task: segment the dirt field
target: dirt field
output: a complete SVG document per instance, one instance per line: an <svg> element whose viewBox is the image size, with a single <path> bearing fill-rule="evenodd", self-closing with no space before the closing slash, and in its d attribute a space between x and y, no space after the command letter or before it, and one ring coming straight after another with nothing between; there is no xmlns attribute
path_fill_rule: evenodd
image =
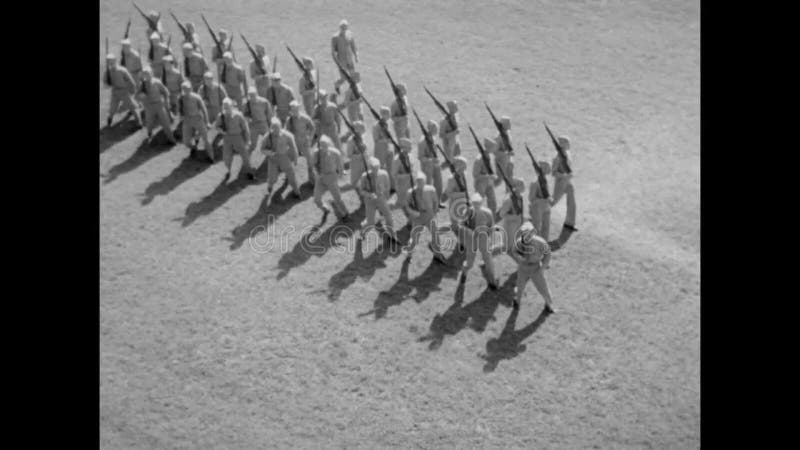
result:
<svg viewBox="0 0 800 450"><path fill-rule="evenodd" d="M488 101L498 115L511 115L514 142L528 142L536 154L550 158L555 153L540 122L572 137L579 231L554 258L548 276L559 313L543 317L543 300L530 285L518 315L509 307L514 266L507 256L496 259L502 290L489 291L476 263L463 289L457 289L456 269L433 264L426 237L408 266L401 255L368 242L354 252L357 229L336 228L334 216L307 238L322 252L310 255L300 244L304 228L321 219L306 184L302 201L291 200L285 187L266 205L266 175L263 166L255 183L238 178L239 160L227 185L222 162L209 166L190 158L186 146L141 146L145 131L104 130L109 92L100 85L100 432L102 448L675 448L700 447L700 38L698 1L387 1L364 6L349 2L139 0L142 9L160 8L176 49L179 33L166 8L195 23L207 54L212 42L199 17L202 11L214 26L235 30L238 60L251 62L238 33L279 55L279 69L296 91L298 72L282 43L320 63L323 86L329 89L336 77L328 46L340 18L347 17L358 42L364 88L371 103L388 104L392 97L381 66L408 84L410 101L424 119L440 117L421 87L460 103L462 120L482 135L495 134L482 102ZM144 22L128 2L115 0L100 3L100 72L103 65L103 36L118 42L130 14L134 46L146 50ZM296 229L267 252L248 240L253 233L261 245L291 225ZM516 156L517 173L534 180L525 151ZM553 235L562 228L564 201L553 211ZM478 154L468 134L460 137L469 157ZM344 198L351 210L359 204L352 190ZM296 170L305 182L305 161Z"/></svg>

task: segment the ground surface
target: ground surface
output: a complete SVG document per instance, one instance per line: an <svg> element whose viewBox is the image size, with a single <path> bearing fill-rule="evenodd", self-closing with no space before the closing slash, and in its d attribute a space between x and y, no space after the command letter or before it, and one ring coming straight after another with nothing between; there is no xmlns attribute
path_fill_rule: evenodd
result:
<svg viewBox="0 0 800 450"><path fill-rule="evenodd" d="M329 88L335 77L328 42L342 16L348 18L358 40L365 89L374 104L392 99L381 65L409 85L411 102L425 119L437 115L422 89L423 83L442 98L459 100L463 117L480 135L492 132L482 101L513 118L513 139L531 144L538 155L553 157L541 120L573 138L579 231L555 257L548 276L560 313L541 318L542 300L530 285L518 316L509 309L511 260L496 259L504 289L491 293L476 266L463 289L457 289L456 271L433 264L424 244L406 268L400 255L368 243L355 254L355 232L335 228L333 216L309 239L321 252L310 256L299 244L304 228L321 219L305 187L303 201L291 201L285 188L267 206L265 173L254 183L233 179L223 186L223 163L208 167L189 158L185 146L142 148L143 131L103 130L109 91L100 90L100 432L102 448L376 448L394 446L428 448L699 448L700 122L699 1L404 1L358 6L356 2L140 1L142 9L160 8L175 42L179 36L166 8L202 27L200 11L216 26L230 28L279 55L279 69L295 87L298 73L281 42L321 63L322 84ZM107 1L100 4L100 34L117 40L131 14L134 43L145 49L143 21L127 1ZM563 201L554 211L552 229L559 232L564 213ZM251 61L238 35L235 44L239 61ZM465 151L474 157L476 147L462 134ZM279 232L292 224L296 231L286 234L281 252ZM351 210L358 205L353 191L344 195ZM517 156L517 167L530 168L525 153ZM253 229L262 248L247 241ZM208 53L208 31L198 28ZM264 250L269 235L277 245ZM297 170L304 182L305 162Z"/></svg>

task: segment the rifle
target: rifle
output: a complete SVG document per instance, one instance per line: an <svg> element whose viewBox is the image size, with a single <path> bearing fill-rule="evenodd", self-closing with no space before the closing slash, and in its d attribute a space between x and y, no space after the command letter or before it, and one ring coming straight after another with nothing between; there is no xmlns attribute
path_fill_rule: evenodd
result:
<svg viewBox="0 0 800 450"><path fill-rule="evenodd" d="M336 64L340 71L347 81L351 89L354 94L356 99L362 97L361 93L357 86L357 85L351 77L347 72L347 71L343 69L341 65L336 58L333 58Z"/></svg>
<svg viewBox="0 0 800 450"><path fill-rule="evenodd" d="M462 182L461 173L460 175L457 171L454 163L447 155L439 144L434 145L442 154L451 172L456 183L460 190L464 192L465 196L467 211L467 217L471 217L473 213L471 203L469 200L470 197L465 176Z"/></svg>
<svg viewBox="0 0 800 450"><path fill-rule="evenodd" d="M490 161L483 146L478 139L471 126L472 125L468 125L470 131L474 139L482 158L483 162L487 169L489 175L495 175L491 167Z"/></svg>
<svg viewBox="0 0 800 450"><path fill-rule="evenodd" d="M174 14L170 8L169 12L172 17L175 21L183 35L186 42L190 42L193 43L193 37L189 32L187 28L182 24Z"/></svg>
<svg viewBox="0 0 800 450"><path fill-rule="evenodd" d="M379 124L382 130L386 135L397 151L401 153L400 151L400 147L396 140L394 139L389 131L388 126L385 120L381 118L379 114L372 106L364 96L360 96L368 107L373 117ZM410 170L407 166L406 170Z"/></svg>
<svg viewBox="0 0 800 450"><path fill-rule="evenodd" d="M201 17L208 30L211 35L212 39L216 46L219 53L220 58L221 58L225 51L223 50L223 46L220 42L213 30L206 19L202 13Z"/></svg>
<svg viewBox="0 0 800 450"><path fill-rule="evenodd" d="M352 134L356 145L359 149L365 169L367 174L366 176L369 186L367 190L371 192L376 192L374 182L370 177L369 172L369 166L365 155L367 148L363 141L362 136L358 134L354 127L340 110L336 110L341 117Z"/></svg>
<svg viewBox="0 0 800 450"><path fill-rule="evenodd" d="M550 197L546 178L542 168L536 161L526 142L525 147L530 157L537 175L538 179L538 183L541 191L545 199Z"/></svg>
<svg viewBox="0 0 800 450"><path fill-rule="evenodd" d="M500 134L503 141L505 145L508 149L508 154L513 154L514 152L508 135L502 124L496 117L486 102L484 102L485 106L490 114L493 121Z"/></svg>
<svg viewBox="0 0 800 450"><path fill-rule="evenodd" d="M272 68L272 73L274 73L276 72L278 57L277 52L275 56L274 56Z"/></svg>
<svg viewBox="0 0 800 450"><path fill-rule="evenodd" d="M423 134L426 143L431 151L433 152L434 158L438 160L438 156L435 151L434 146L434 142L433 138L428 130L424 126L414 108L411 109L416 119Z"/></svg>
<svg viewBox="0 0 800 450"><path fill-rule="evenodd" d="M444 106L441 102L438 101L435 97L427 88L423 86L425 90L432 99L439 110L445 115L452 130L450 131L454 131L458 129L453 116Z"/></svg>
<svg viewBox="0 0 800 450"><path fill-rule="evenodd" d="M512 185L505 174L502 168L498 164L497 168L500 174L510 193L511 193L512 207L515 212L520 215L522 214L522 200L519 195L519 194L514 191Z"/></svg>
<svg viewBox="0 0 800 450"><path fill-rule="evenodd" d="M124 39L128 39L129 38L129 34L131 23L131 19L129 15L129 19L127 23L124 35Z"/></svg>
<svg viewBox="0 0 800 450"><path fill-rule="evenodd" d="M157 23L152 21L133 1L133 5L142 16L148 24L149 27L156 32L158 32ZM160 18L160 13L159 15L159 20Z"/></svg>
<svg viewBox="0 0 800 450"><path fill-rule="evenodd" d="M311 88L316 87L309 69L305 68L301 61L291 49L288 45L285 46L293 58L296 64L302 73L303 73L307 80L310 80Z"/></svg>
<svg viewBox="0 0 800 450"><path fill-rule="evenodd" d="M555 147L557 152L561 158L565 169L568 174L573 173L568 163L567 156L563 148L561 147L551 131L545 122L543 123L551 139L553 144Z"/></svg>
<svg viewBox="0 0 800 450"><path fill-rule="evenodd" d="M256 52L243 35L240 33L242 39L255 61L258 68L262 73L262 75L267 75L267 69L264 65L263 59L259 57Z"/></svg>
<svg viewBox="0 0 800 450"><path fill-rule="evenodd" d="M167 53L171 55L173 54L171 48L171 34L168 35L167 46Z"/></svg>
<svg viewBox="0 0 800 450"><path fill-rule="evenodd" d="M384 70L390 82L391 88L395 96L398 106L400 110L400 116L407 116L407 111L403 102L402 95L399 91L399 89L393 80L385 65Z"/></svg>
<svg viewBox="0 0 800 450"><path fill-rule="evenodd" d="M319 125L315 127L315 135L311 143L312 147L317 143L320 137L321 133L320 129L321 127L321 119L322 115L321 110L321 100L319 85L319 70L317 67L316 73L317 77L316 92L316 106L315 117L319 115Z"/></svg>

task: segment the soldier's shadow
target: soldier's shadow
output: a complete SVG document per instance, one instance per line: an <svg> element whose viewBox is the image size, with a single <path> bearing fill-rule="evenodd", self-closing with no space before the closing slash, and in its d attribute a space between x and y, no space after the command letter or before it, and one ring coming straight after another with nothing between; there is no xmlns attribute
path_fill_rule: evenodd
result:
<svg viewBox="0 0 800 450"><path fill-rule="evenodd" d="M446 335L454 335L468 326L475 331L480 333L484 331L489 321L494 319L494 315L501 301L505 304L510 304L510 300L513 295L513 290L516 280L516 274L512 274L500 288L496 290L485 289L477 299L465 305L463 303L465 283L460 283L456 291L454 303L442 314L437 314L433 319L430 325L428 335L418 338L419 342L431 341L429 345L429 350L437 350L441 345Z"/></svg>
<svg viewBox="0 0 800 450"><path fill-rule="evenodd" d="M486 354L480 357L487 361L483 369L486 373L494 371L501 360L506 359L510 360L526 350L528 348L522 342L536 332L541 325L545 322L548 316L543 310L533 322L519 330L514 330L519 311L513 309L500 336L489 340L486 345Z"/></svg>
<svg viewBox="0 0 800 450"><path fill-rule="evenodd" d="M165 134L161 130L154 135L149 145L143 140L134 153L126 160L110 168L107 175L105 177L104 184L109 184L121 175L133 171L151 159L159 155L172 149L175 144L169 143Z"/></svg>
<svg viewBox="0 0 800 450"><path fill-rule="evenodd" d="M171 173L162 179L152 183L147 187L142 195L141 205L143 206L152 202L156 196L169 194L172 191L185 182L209 169L213 165L205 161L200 160L201 156L205 156L205 152L199 152L194 155L187 155Z"/></svg>
<svg viewBox="0 0 800 450"><path fill-rule="evenodd" d="M347 221L338 220L319 235L320 225L314 225L305 233L290 252L283 253L278 262L279 273L276 277L279 280L285 277L292 270L303 265L313 256L321 257L327 253L332 247L347 246L341 241L350 239L359 228L365 213L363 206L357 210L350 212Z"/></svg>
<svg viewBox="0 0 800 450"><path fill-rule="evenodd" d="M135 121L127 119L113 124L110 127L106 126L99 130L99 154L104 152L116 144L124 140L142 128L137 126Z"/></svg>
<svg viewBox="0 0 800 450"><path fill-rule="evenodd" d="M363 257L363 245L364 239L360 237L356 240L356 245L353 260L329 279L328 286L328 297L331 302L338 300L342 292L355 282L359 278L366 281L370 280L378 268L386 267L384 261L390 257L396 257L401 254L402 244L396 241L389 239L384 235L382 230L370 230L370 233L377 233L366 236L369 243L373 238L381 241L372 253L366 258ZM401 233L397 233L399 239ZM362 233L366 232L362 229Z"/></svg>
<svg viewBox="0 0 800 450"><path fill-rule="evenodd" d="M413 298L418 304L429 297L432 292L440 290L440 284L443 278L455 278L459 271L465 254L455 251L445 260L447 264L442 264L432 259L430 263L422 274L411 280L407 277L411 260L405 259L402 265L399 280L387 290L381 291L374 302L372 310L359 314L358 318L373 314L376 320L383 318L391 307L399 305L409 298ZM418 258L419 250L417 250L417 257Z"/></svg>

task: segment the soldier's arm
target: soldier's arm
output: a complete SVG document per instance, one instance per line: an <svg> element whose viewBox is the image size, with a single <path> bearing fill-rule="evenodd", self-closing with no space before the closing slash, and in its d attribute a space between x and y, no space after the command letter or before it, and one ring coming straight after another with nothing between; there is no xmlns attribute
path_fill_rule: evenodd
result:
<svg viewBox="0 0 800 450"><path fill-rule="evenodd" d="M209 115L206 107L205 102L203 102L201 98L195 98L195 99L199 105L199 109L200 109L202 114L204 123L209 124Z"/></svg>
<svg viewBox="0 0 800 450"><path fill-rule="evenodd" d="M308 136L314 136L316 129L315 123L311 120L307 120L309 121L306 121L306 130L308 134Z"/></svg>
<svg viewBox="0 0 800 450"><path fill-rule="evenodd" d="M294 136L290 134L290 135L286 136L290 139L288 140L290 160L294 163L296 163L298 158L298 152Z"/></svg>
<svg viewBox="0 0 800 450"><path fill-rule="evenodd" d="M331 49L333 57L338 60L338 56L336 44L336 36L335 36L331 38Z"/></svg>
<svg viewBox="0 0 800 450"><path fill-rule="evenodd" d="M356 42L354 37L355 36L351 34L351 48L355 58L356 63L357 62L359 62L357 49L356 46Z"/></svg>
<svg viewBox="0 0 800 450"><path fill-rule="evenodd" d="M222 101L223 100L229 97L227 92L225 88L222 84L219 84L219 88L222 95L220 96Z"/></svg>
<svg viewBox="0 0 800 450"><path fill-rule="evenodd" d="M248 143L250 142L250 131L249 126L247 122L248 121L243 118L243 116L239 116L242 128L242 133L245 141Z"/></svg>
<svg viewBox="0 0 800 450"><path fill-rule="evenodd" d="M248 84L246 75L244 70L243 70L240 72L241 82L243 85L244 92L247 93L248 88Z"/></svg>
<svg viewBox="0 0 800 450"><path fill-rule="evenodd" d="M158 84L159 88L158 88L167 105L167 107L169 107L170 95L170 93L167 87L163 84Z"/></svg>
<svg viewBox="0 0 800 450"><path fill-rule="evenodd" d="M337 172L339 175L340 176L343 174L344 170L343 162L342 159L341 154L338 154L336 160L337 158L337 164L336 162L337 168Z"/></svg>

